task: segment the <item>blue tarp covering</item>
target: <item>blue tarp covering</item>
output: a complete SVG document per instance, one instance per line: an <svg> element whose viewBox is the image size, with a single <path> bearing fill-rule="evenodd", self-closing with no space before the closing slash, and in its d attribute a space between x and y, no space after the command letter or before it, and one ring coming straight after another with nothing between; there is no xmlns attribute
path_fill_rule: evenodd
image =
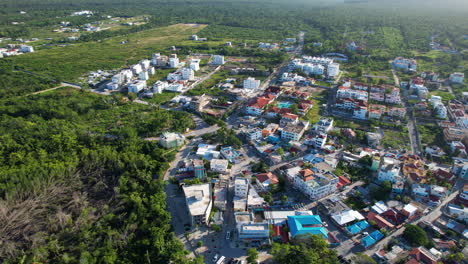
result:
<svg viewBox="0 0 468 264"><path fill-rule="evenodd" d="M357 233L361 232L362 229L358 227L355 223L354 225L352 225L348 227L346 227L346 230L350 233L354 235L355 234L359 234Z"/></svg>
<svg viewBox="0 0 468 264"><path fill-rule="evenodd" d="M379 231L377 230L373 232L370 235L373 239L377 241L383 238L385 236Z"/></svg>
<svg viewBox="0 0 468 264"><path fill-rule="evenodd" d="M361 240L362 245L366 248L371 246L377 242L377 241L372 238L373 237L367 236L365 237Z"/></svg>
<svg viewBox="0 0 468 264"><path fill-rule="evenodd" d="M369 227L369 225L367 221L363 220L363 221L358 222L346 228L348 232L350 232L352 234L357 234L359 233L368 227Z"/></svg>
<svg viewBox="0 0 468 264"><path fill-rule="evenodd" d="M369 223L365 220L361 221L355 224L361 228L359 229L363 229L362 230L367 228L369 227Z"/></svg>

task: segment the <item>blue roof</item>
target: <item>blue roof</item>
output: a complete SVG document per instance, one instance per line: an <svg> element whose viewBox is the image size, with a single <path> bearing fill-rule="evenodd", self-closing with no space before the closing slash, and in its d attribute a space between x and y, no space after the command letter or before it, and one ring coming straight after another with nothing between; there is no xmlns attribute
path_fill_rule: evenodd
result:
<svg viewBox="0 0 468 264"><path fill-rule="evenodd" d="M377 230L373 232L370 235L373 239L377 241L383 238L385 236L379 231Z"/></svg>
<svg viewBox="0 0 468 264"><path fill-rule="evenodd" d="M346 227L346 230L352 234L353 234L353 235L358 233L361 232L362 229L358 226L355 224L353 225L352 225L348 227Z"/></svg>
<svg viewBox="0 0 468 264"><path fill-rule="evenodd" d="M371 246L377 242L377 241L372 238L373 237L368 236L364 237L361 241L362 245L366 248L367 248Z"/></svg>
<svg viewBox="0 0 468 264"><path fill-rule="evenodd" d="M287 219L291 235L294 237L298 235L312 234L313 235L321 235L325 238L328 238L327 230L322 226L322 222L320 216L316 215L301 215L297 216L288 216Z"/></svg>
<svg viewBox="0 0 468 264"><path fill-rule="evenodd" d="M275 143L279 142L280 138L281 137L275 136L268 136L267 141Z"/></svg>
<svg viewBox="0 0 468 264"><path fill-rule="evenodd" d="M356 223L357 227L358 225L360 229L365 229L369 227L369 223L365 220L363 220L361 221Z"/></svg>
<svg viewBox="0 0 468 264"><path fill-rule="evenodd" d="M363 220L363 221L358 222L350 226L346 227L346 230L352 234L356 234L359 233L368 227L369 227L369 225L367 221Z"/></svg>

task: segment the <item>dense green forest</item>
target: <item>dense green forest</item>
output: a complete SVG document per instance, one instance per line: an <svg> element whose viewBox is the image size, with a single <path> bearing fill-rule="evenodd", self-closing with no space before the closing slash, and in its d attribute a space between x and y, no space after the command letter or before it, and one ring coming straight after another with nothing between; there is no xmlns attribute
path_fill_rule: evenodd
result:
<svg viewBox="0 0 468 264"><path fill-rule="evenodd" d="M131 103L122 103L119 98L103 97L66 88L45 94L0 101L0 204L1 210L0 219L3 224L0 230L0 262L6 263L23 261L27 263L141 263L143 259L149 259L154 263L189 263L182 245L174 236L169 225L170 215L165 209L164 183L157 177L167 169L167 162L173 159L173 154L159 148L157 144L141 140L140 135L155 135L164 130L182 131L194 124L188 113L171 112Z"/></svg>

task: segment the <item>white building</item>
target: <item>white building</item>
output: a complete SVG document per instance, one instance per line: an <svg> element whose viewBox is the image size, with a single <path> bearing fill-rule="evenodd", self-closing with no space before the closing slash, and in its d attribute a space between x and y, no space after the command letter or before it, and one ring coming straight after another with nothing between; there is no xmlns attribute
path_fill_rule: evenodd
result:
<svg viewBox="0 0 468 264"><path fill-rule="evenodd" d="M136 64L131 67L131 68L134 75L138 75L141 71L142 73L142 68L140 64Z"/></svg>
<svg viewBox="0 0 468 264"><path fill-rule="evenodd" d="M353 112L353 118L364 120L366 119L367 113L367 108L363 106L359 106L361 107L356 107Z"/></svg>
<svg viewBox="0 0 468 264"><path fill-rule="evenodd" d="M142 69L146 70L149 69L151 61L150 63L150 60L145 59L141 61L140 62L141 67L142 65Z"/></svg>
<svg viewBox="0 0 468 264"><path fill-rule="evenodd" d="M181 91L185 88L184 87L182 84L178 83L171 83L170 85L169 83L167 87L165 87L165 90L173 92L183 92Z"/></svg>
<svg viewBox="0 0 468 264"><path fill-rule="evenodd" d="M173 148L181 146L185 144L185 137L181 134L177 133L165 132L160 137L159 144L166 149Z"/></svg>
<svg viewBox="0 0 468 264"><path fill-rule="evenodd" d="M439 104L434 107L434 108L437 116L442 119L446 119L447 117L447 109L443 104Z"/></svg>
<svg viewBox="0 0 468 264"><path fill-rule="evenodd" d="M223 173L227 171L228 167L228 160L220 159L212 159L210 162L210 167L212 171Z"/></svg>
<svg viewBox="0 0 468 264"><path fill-rule="evenodd" d="M178 58L176 57L171 57L173 58L169 58L169 64L170 68L178 68L180 63Z"/></svg>
<svg viewBox="0 0 468 264"><path fill-rule="evenodd" d="M317 135L312 139L312 144L314 148L319 149L323 148L325 145L327 141L327 134L323 133L321 133Z"/></svg>
<svg viewBox="0 0 468 264"><path fill-rule="evenodd" d="M139 80L146 81L149 79L149 76L147 71L143 71L139 73Z"/></svg>
<svg viewBox="0 0 468 264"><path fill-rule="evenodd" d="M328 195L335 192L337 188L337 184L339 180L335 175L329 172L320 171L316 172L309 169L304 169L304 170L300 167L294 167L286 171L287 179L292 183L294 187L313 200L319 199Z"/></svg>
<svg viewBox="0 0 468 264"><path fill-rule="evenodd" d="M450 82L453 83L458 84L462 84L464 81L464 73L456 72L454 73L452 73L449 78Z"/></svg>
<svg viewBox="0 0 468 264"><path fill-rule="evenodd" d="M175 72L171 73L168 74L167 79L169 81L174 81L189 80L193 80L195 77L194 71L192 69L188 68L181 68Z"/></svg>
<svg viewBox="0 0 468 264"><path fill-rule="evenodd" d="M152 55L151 64L157 66L158 64L158 60L161 56L161 54L159 53L155 53Z"/></svg>
<svg viewBox="0 0 468 264"><path fill-rule="evenodd" d="M397 161L393 159L385 157L384 156L382 163L382 164L378 172L378 180L381 181L389 181L393 183L394 183L402 179L402 178L403 177L399 176L400 172L400 167Z"/></svg>
<svg viewBox="0 0 468 264"><path fill-rule="evenodd" d="M350 98L358 100L368 101L368 95L367 91L364 91L352 89L348 87L344 87L342 86L338 88L336 96L338 97L336 98Z"/></svg>
<svg viewBox="0 0 468 264"><path fill-rule="evenodd" d="M192 227L196 224L208 224L210 214L212 207L211 190L211 186L208 182L207 184L202 184L187 186L183 186L183 191L185 196L186 204L191 220Z"/></svg>
<svg viewBox="0 0 468 264"><path fill-rule="evenodd" d="M256 79L252 77L249 77L243 81L243 88L246 89L258 89L260 85L260 80L256 80Z"/></svg>
<svg viewBox="0 0 468 264"><path fill-rule="evenodd" d="M269 240L270 232L269 225L266 223L255 223L249 222L251 223L245 223L237 225L237 227L238 239L247 243L252 242L262 243L263 241L267 242Z"/></svg>
<svg viewBox="0 0 468 264"><path fill-rule="evenodd" d="M220 55L214 55L213 58L212 64L217 65L223 65L225 62L224 56Z"/></svg>
<svg viewBox="0 0 468 264"><path fill-rule="evenodd" d="M258 128L255 128L251 130L246 132L246 133L248 140L253 141L254 141L258 140L262 138L262 129Z"/></svg>
<svg viewBox="0 0 468 264"><path fill-rule="evenodd" d="M119 84L119 85L123 83L125 80L125 76L123 74L119 73L115 75L111 78L111 82L114 84Z"/></svg>
<svg viewBox="0 0 468 264"><path fill-rule="evenodd" d="M339 72L340 72L339 67L340 65L337 63L332 63L328 65L327 70L327 77L329 78L333 78L337 76L338 76Z"/></svg>
<svg viewBox="0 0 468 264"><path fill-rule="evenodd" d="M417 69L417 64L416 60L412 59L408 59L401 57L396 57L392 63L393 67L409 71L414 71L414 73Z"/></svg>
<svg viewBox="0 0 468 264"><path fill-rule="evenodd" d="M31 46L25 45L21 45L20 48L20 52L26 53L30 53L34 52L34 48Z"/></svg>
<svg viewBox="0 0 468 264"><path fill-rule="evenodd" d="M291 124L281 128L281 137L283 140L290 141L299 141L300 139L303 135L308 126L308 122L305 124L302 123L298 124Z"/></svg>
<svg viewBox="0 0 468 264"><path fill-rule="evenodd" d="M198 41L198 36L196 35L192 35L191 38L191 40Z"/></svg>
<svg viewBox="0 0 468 264"><path fill-rule="evenodd" d="M180 71L182 75L182 80L191 80L195 79L195 74L193 69L189 68L182 68Z"/></svg>
<svg viewBox="0 0 468 264"><path fill-rule="evenodd" d="M133 77L133 73L132 70L128 69L124 69L126 70L122 70L120 73L124 76L126 81L130 81Z"/></svg>
<svg viewBox="0 0 468 264"><path fill-rule="evenodd" d="M158 94L162 93L169 85L169 83L167 82L161 81L157 81L153 84L152 88L152 92Z"/></svg>
<svg viewBox="0 0 468 264"><path fill-rule="evenodd" d="M194 71L198 71L200 68L199 63L200 65L200 59L191 59L189 67L191 69Z"/></svg>
<svg viewBox="0 0 468 264"><path fill-rule="evenodd" d="M249 185L248 179L244 178L236 178L234 184L234 186L235 196L243 198L243 197L247 197L248 193Z"/></svg>
<svg viewBox="0 0 468 264"><path fill-rule="evenodd" d="M147 87L146 81L139 80L132 82L128 87L128 92L135 93L137 93L141 91Z"/></svg>
<svg viewBox="0 0 468 264"><path fill-rule="evenodd" d="M319 122L314 126L314 130L325 133L327 133L333 129L333 124L334 120L330 118L320 118Z"/></svg>
<svg viewBox="0 0 468 264"><path fill-rule="evenodd" d="M151 66L150 66L147 71L150 76L151 76L155 74L155 68Z"/></svg>

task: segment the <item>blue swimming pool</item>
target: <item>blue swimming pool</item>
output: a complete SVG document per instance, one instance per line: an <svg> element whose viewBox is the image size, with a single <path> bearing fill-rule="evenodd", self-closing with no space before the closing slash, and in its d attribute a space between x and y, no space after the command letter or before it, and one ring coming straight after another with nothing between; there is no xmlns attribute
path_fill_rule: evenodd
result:
<svg viewBox="0 0 468 264"><path fill-rule="evenodd" d="M279 102L278 105L279 108L290 108L293 103L291 102L287 102L288 101L284 102Z"/></svg>

